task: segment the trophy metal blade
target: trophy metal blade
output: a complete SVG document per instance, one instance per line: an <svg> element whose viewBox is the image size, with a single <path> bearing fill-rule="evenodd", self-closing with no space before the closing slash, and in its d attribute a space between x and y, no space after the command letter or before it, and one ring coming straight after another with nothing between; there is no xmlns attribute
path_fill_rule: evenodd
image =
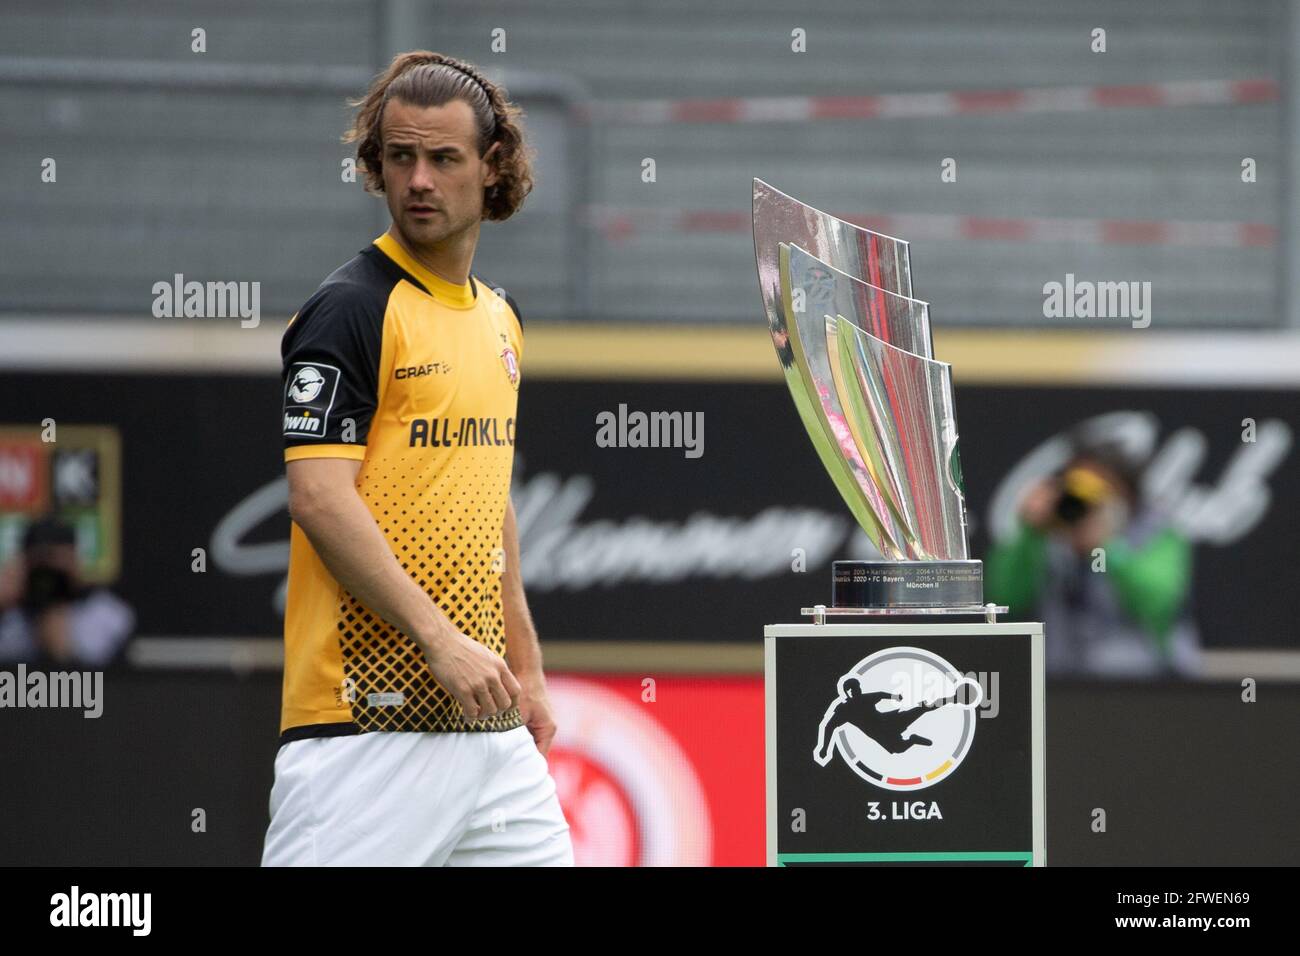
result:
<svg viewBox="0 0 1300 956"><path fill-rule="evenodd" d="M887 559L905 559L908 555L906 527L898 521L897 509L891 506L872 464L858 447L837 390L827 345L824 307L834 302L834 277L807 254L797 258L801 271L792 271L792 249L787 243L778 243L780 296L779 312L785 342L777 342L788 384L806 427L836 485L869 537ZM788 363L782 351L783 344L788 352Z"/></svg>
<svg viewBox="0 0 1300 956"><path fill-rule="evenodd" d="M840 315L835 319L842 378L861 400L850 412L867 418L858 425L875 436L891 487L905 494L903 506L908 538L919 538L922 560L964 560L969 558L950 365L906 352L857 327Z"/></svg>
<svg viewBox="0 0 1300 956"><path fill-rule="evenodd" d="M753 214L755 250L760 282L770 322L779 289L777 244L782 241L796 244L835 268L880 288L906 296L912 296L908 243L846 222L800 202L755 177L753 181Z"/></svg>
<svg viewBox="0 0 1300 956"><path fill-rule="evenodd" d="M924 553L915 532L918 523L915 515L910 509L910 497L903 489L903 476L893 449L881 439L881 432L870 411L871 406L884 399L873 396L870 401L864 396L849 355L850 346L847 338L840 334L838 319L826 314L824 321L826 344L833 381L853 439L866 463L872 479L881 490L895 518L905 531L905 540L909 558L920 558Z"/></svg>
<svg viewBox="0 0 1300 956"><path fill-rule="evenodd" d="M828 314L843 316L860 329L903 350L927 358L932 358L930 324L928 303L877 287L837 268L832 264L808 252L796 242L790 242L791 271L794 276L815 276L827 291L827 302L817 304Z"/></svg>
<svg viewBox="0 0 1300 956"><path fill-rule="evenodd" d="M862 413L863 401L851 368L842 373L834 316L846 317L854 326L896 347L928 358L931 338L927 303L878 288L837 269L791 243L789 254L791 275L796 286L803 285L811 296L814 289L823 293L808 306L815 315L825 316L824 334L827 362L850 431L874 482L903 529L908 557L924 557L913 530L917 527L916 515L909 510L909 500L896 467L891 467L886 448L880 445L869 417ZM816 348L805 341L805 346L816 352ZM816 370L818 363L811 360L810 365Z"/></svg>
<svg viewBox="0 0 1300 956"><path fill-rule="evenodd" d="M911 297L909 245L823 213L753 179L753 226L757 270L770 334L798 414L836 488L885 560L832 561L832 605L846 613L893 613L903 608L954 614L993 607L982 603L982 562L970 559L950 366L934 360L928 305Z"/></svg>
<svg viewBox="0 0 1300 956"><path fill-rule="evenodd" d="M794 339L782 303L780 242L791 238L847 275L868 277L879 288L908 294L911 286L907 243L842 221L801 203L756 178L753 182L753 222L757 268L770 334L798 414L826 470L860 526L885 557L905 557L907 546L884 529L893 523L892 509L868 473L842 413L835 415L841 433L838 437L823 409L821 394L795 362ZM819 364L825 392L834 397L834 386L828 361ZM824 332L815 338L817 352L825 354ZM925 354L930 354L928 324L925 333Z"/></svg>

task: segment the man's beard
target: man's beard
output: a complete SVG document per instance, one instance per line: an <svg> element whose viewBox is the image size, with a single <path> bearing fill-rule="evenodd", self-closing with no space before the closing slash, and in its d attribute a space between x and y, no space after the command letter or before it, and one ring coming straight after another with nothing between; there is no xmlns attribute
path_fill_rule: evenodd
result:
<svg viewBox="0 0 1300 956"><path fill-rule="evenodd" d="M440 220L436 217L431 220L422 220L414 218L408 213L402 223L402 231L409 244L415 248L427 247L431 248L439 245L463 232L465 224L448 221L444 218Z"/></svg>
<svg viewBox="0 0 1300 956"><path fill-rule="evenodd" d="M444 207L431 218L422 220L417 218L405 208L405 203L413 200L404 200L403 205L398 211L399 215L393 215L390 208L390 215L406 243L413 250L431 251L462 234L472 225L471 221L458 221L450 219L448 212Z"/></svg>

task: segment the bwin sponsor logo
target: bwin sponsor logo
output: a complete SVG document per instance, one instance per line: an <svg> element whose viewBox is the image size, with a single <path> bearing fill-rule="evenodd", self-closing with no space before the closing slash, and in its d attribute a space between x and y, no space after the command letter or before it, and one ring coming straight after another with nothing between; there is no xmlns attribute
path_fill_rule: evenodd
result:
<svg viewBox="0 0 1300 956"><path fill-rule="evenodd" d="M318 433L321 425L322 419L308 415L302 415L298 416L286 414L284 418L284 431L299 433Z"/></svg>

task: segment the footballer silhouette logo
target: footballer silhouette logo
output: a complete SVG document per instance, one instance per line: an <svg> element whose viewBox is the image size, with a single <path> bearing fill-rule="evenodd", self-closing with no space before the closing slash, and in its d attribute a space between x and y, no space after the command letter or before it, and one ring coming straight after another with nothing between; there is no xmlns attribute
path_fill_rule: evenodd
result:
<svg viewBox="0 0 1300 956"><path fill-rule="evenodd" d="M859 776L875 786L896 791L915 791L934 785L952 774L965 758L973 742L983 690L978 681L964 675L939 655L914 647L894 647L869 655L837 680L839 695L829 704L819 728L814 760L822 767L828 765L835 753Z"/></svg>
<svg viewBox="0 0 1300 956"><path fill-rule="evenodd" d="M296 372L290 383L289 396L292 401L297 404L307 404L316 400L325 384L326 380L322 373L314 366L302 366Z"/></svg>

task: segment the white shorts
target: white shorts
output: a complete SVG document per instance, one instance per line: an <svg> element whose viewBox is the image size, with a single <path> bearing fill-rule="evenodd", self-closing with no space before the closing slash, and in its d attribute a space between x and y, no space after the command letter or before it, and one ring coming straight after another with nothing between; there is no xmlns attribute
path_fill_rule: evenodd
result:
<svg viewBox="0 0 1300 956"><path fill-rule="evenodd" d="M526 726L503 732L377 732L293 741L281 746L275 761L275 778L270 801L271 820L265 841L262 865L497 866L573 866L572 843L548 766Z"/></svg>

